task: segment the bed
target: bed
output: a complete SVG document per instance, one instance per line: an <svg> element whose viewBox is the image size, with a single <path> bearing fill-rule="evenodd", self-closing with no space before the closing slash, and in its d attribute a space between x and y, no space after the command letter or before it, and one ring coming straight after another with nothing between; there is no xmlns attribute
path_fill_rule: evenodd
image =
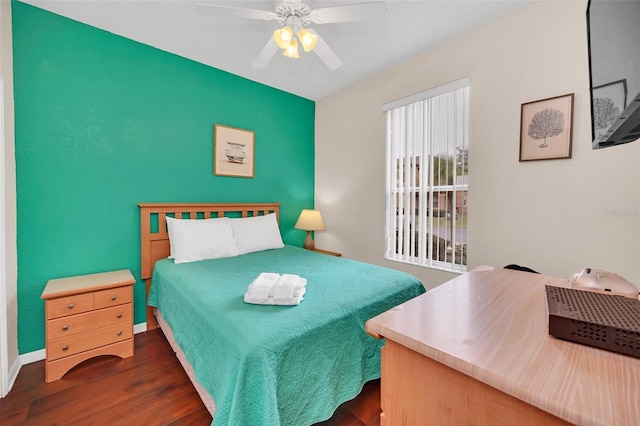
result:
<svg viewBox="0 0 640 426"><path fill-rule="evenodd" d="M327 420L340 404L355 397L367 381L380 377L380 349L383 343L367 334L364 328L366 320L424 292L422 284L413 276L397 271L344 258L329 256L291 246L255 251L234 256L180 263L168 258L170 251L167 217L198 219L227 217L248 218L279 214L279 204L140 204L141 226L142 277L147 282L148 306L147 329L157 327L156 314L162 329L213 417L213 424L303 425ZM296 274L307 279L305 299L297 306L275 306L246 304L243 297L249 283L262 272Z"/></svg>

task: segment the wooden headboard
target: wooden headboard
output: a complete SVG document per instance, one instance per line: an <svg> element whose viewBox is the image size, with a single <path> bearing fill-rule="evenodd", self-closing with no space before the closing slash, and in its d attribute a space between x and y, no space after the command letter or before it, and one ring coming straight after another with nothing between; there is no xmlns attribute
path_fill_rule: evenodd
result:
<svg viewBox="0 0 640 426"><path fill-rule="evenodd" d="M141 275L146 283L146 293L148 297L154 265L157 260L167 258L170 252L169 239L166 224L166 216L185 219L193 219L214 218L226 216L239 217L246 217L264 215L274 212L279 220L279 203L242 203L238 204L218 203L139 203L141 222ZM157 324L151 307L147 307L147 330L157 328Z"/></svg>

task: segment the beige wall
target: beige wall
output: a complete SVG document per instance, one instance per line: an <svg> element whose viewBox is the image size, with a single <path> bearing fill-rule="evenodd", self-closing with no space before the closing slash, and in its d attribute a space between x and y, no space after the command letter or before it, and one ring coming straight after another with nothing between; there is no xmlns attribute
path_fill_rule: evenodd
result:
<svg viewBox="0 0 640 426"><path fill-rule="evenodd" d="M1 383L11 382L14 378L18 364L17 329L17 267L16 244L16 194L14 134L13 79L12 68L11 1L0 1L0 74L4 82L4 139L3 154L0 158L5 160L1 168L5 171L0 182L5 186L0 192L4 197L1 206L2 210L0 217L4 217L5 225L4 229L0 229L0 235L4 240L5 257L4 262L5 269L0 267L0 272L6 288L0 284L0 291L4 291L4 298L0 297L6 304L7 323L0 326L5 327L7 342L0 342L0 351L6 351L7 357L7 365L3 367L11 371L10 377L4 376L10 371L0 371Z"/></svg>
<svg viewBox="0 0 640 426"><path fill-rule="evenodd" d="M595 151L591 149L588 59L586 27L586 1L540 1L510 16L416 57L400 65L317 102L316 111L316 207L322 211L328 231L316 233L316 246L342 252L345 256L408 271L419 277L427 287L433 287L452 277L449 273L384 261L385 163L385 121L381 104L465 77L470 77L469 268L486 264L500 267L513 262L528 266L544 273L568 277L586 265L618 272L639 286L640 279L640 142ZM575 92L572 159L519 163L520 107L522 103Z"/></svg>

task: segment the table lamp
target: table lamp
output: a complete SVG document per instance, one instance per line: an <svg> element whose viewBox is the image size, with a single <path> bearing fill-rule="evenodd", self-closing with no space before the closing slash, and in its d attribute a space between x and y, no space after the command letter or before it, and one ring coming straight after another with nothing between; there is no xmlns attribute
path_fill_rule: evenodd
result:
<svg viewBox="0 0 640 426"><path fill-rule="evenodd" d="M325 226L320 212L316 210L303 209L294 227L296 229L306 230L307 232L306 238L303 244L304 249L313 250L315 246L314 241L311 235L311 231L318 231L325 230Z"/></svg>

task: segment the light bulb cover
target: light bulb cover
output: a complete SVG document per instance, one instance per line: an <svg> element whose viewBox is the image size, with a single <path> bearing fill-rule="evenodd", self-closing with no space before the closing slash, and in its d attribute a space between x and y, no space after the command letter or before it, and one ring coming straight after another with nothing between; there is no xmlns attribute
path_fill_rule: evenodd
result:
<svg viewBox="0 0 640 426"><path fill-rule="evenodd" d="M276 30L274 32L273 38L278 47L282 49L286 49L291 43L294 37L293 31L290 26L286 26Z"/></svg>
<svg viewBox="0 0 640 426"><path fill-rule="evenodd" d="M299 58L298 43L297 39L292 39L288 46L287 47L283 49L283 55L287 57L296 59Z"/></svg>
<svg viewBox="0 0 640 426"><path fill-rule="evenodd" d="M297 36L301 43L305 52L309 52L314 49L318 41L318 35L308 30L303 28L298 32Z"/></svg>

